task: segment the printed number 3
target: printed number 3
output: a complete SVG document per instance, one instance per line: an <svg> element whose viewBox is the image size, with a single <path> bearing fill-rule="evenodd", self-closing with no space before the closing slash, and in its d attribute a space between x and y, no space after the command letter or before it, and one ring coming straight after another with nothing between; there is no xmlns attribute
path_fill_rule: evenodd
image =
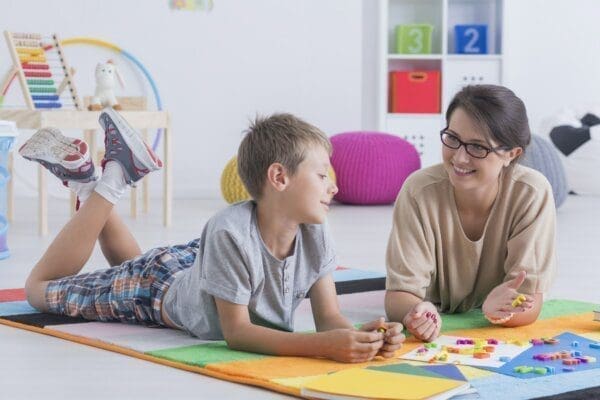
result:
<svg viewBox="0 0 600 400"><path fill-rule="evenodd" d="M417 29L412 29L409 31L409 35L412 39L410 43L411 43L408 49L410 53L419 53L423 51L423 33L421 30Z"/></svg>
<svg viewBox="0 0 600 400"><path fill-rule="evenodd" d="M470 37L469 40L464 49L465 53L479 53L480 49L476 44L479 38L479 33L476 29L472 28L469 28L465 30L464 35L466 37Z"/></svg>

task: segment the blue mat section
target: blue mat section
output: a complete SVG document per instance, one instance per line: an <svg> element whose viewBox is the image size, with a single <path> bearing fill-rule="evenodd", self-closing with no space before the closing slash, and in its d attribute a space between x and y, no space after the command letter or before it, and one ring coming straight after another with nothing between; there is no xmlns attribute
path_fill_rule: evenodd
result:
<svg viewBox="0 0 600 400"><path fill-rule="evenodd" d="M498 374L488 377L474 379L470 381L471 385L477 390L479 395L475 394L457 397L457 399L464 400L478 399L493 400L512 400L529 399L537 397L554 395L591 387L597 385L600 380L598 370L587 370L584 371L558 375L547 375L534 380L520 379L505 375Z"/></svg>
<svg viewBox="0 0 600 400"><path fill-rule="evenodd" d="M548 366L554 367L556 375L560 374L573 375L575 372L564 372L562 367L572 367L576 372L600 368L600 349L589 348L589 344L596 342L572 333L566 332L554 337L560 341L558 344L552 345L545 344L537 346L533 346L499 368L489 368L490 371L496 372L524 379L529 378L539 378L546 375L535 374L533 372L525 374L514 372L514 368L518 366L543 367ZM535 355L545 353L554 353L562 351L577 351L581 352L582 356L590 356L595 357L597 361L592 363L583 363L573 366L564 365L561 359L557 360L540 361L532 358ZM597 377L597 382L600 383L600 371L596 371ZM579 343L578 347L572 347L571 343L575 341ZM535 381L536 385L540 379L536 379Z"/></svg>
<svg viewBox="0 0 600 400"><path fill-rule="evenodd" d="M38 313L38 311L29 305L28 301L16 301L14 302L6 302L0 303L0 316L9 316L16 315L31 314Z"/></svg>

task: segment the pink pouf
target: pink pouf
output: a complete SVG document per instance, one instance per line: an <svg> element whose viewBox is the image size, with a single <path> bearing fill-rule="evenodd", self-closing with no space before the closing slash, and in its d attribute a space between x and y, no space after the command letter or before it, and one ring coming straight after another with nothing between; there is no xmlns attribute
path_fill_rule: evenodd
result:
<svg viewBox="0 0 600 400"><path fill-rule="evenodd" d="M397 136L376 132L349 132L335 135L330 138L333 146L332 165L336 174L339 191L334 199L342 203L363 205L372 204L389 204L394 202L404 181L411 173L420 168L421 164L418 153L411 143Z"/></svg>

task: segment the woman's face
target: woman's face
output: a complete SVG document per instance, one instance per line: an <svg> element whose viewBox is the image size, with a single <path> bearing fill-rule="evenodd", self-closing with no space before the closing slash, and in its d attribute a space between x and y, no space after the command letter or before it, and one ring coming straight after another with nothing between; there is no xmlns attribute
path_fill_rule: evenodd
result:
<svg viewBox="0 0 600 400"><path fill-rule="evenodd" d="M490 152L485 158L475 158L467 152L463 144L457 149L453 149L443 144L443 163L451 182L456 190L465 191L478 190L486 188L492 188L497 184L499 175L504 167L509 166L511 161L521 153L522 149L518 147L511 150L500 150ZM457 108L452 114L449 122L448 131L464 143L475 144L490 149L489 145L473 120L463 109ZM492 141L491 145L495 148L502 145Z"/></svg>

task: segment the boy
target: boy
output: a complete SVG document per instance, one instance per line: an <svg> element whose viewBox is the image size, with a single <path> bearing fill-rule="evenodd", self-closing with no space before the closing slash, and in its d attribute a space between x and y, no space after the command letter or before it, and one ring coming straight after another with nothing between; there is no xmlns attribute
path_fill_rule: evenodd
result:
<svg viewBox="0 0 600 400"><path fill-rule="evenodd" d="M254 201L238 203L218 213L206 224L200 238L183 245L152 249L144 254L113 208L129 184L136 182L148 173L161 167L161 162L120 115L108 108L99 117L106 134L102 177L98 179L84 142L64 137L54 129L41 129L18 150L26 158L42 163L76 193L82 206L57 236L25 282L28 301L39 310L103 321L119 321L171 327L184 330L202 339L225 339L232 349L278 355L323 357L346 362L365 362L376 356L392 357L404 339L400 323L384 323L382 319L368 323L357 331L340 313L331 272L336 266L329 235L323 226L330 202L337 189L328 174L331 144L320 130L291 115L281 114L256 120L241 143L238 155L239 173ZM292 333L294 311L306 294L310 296L317 333ZM96 239L112 268L76 276L91 254Z"/></svg>

